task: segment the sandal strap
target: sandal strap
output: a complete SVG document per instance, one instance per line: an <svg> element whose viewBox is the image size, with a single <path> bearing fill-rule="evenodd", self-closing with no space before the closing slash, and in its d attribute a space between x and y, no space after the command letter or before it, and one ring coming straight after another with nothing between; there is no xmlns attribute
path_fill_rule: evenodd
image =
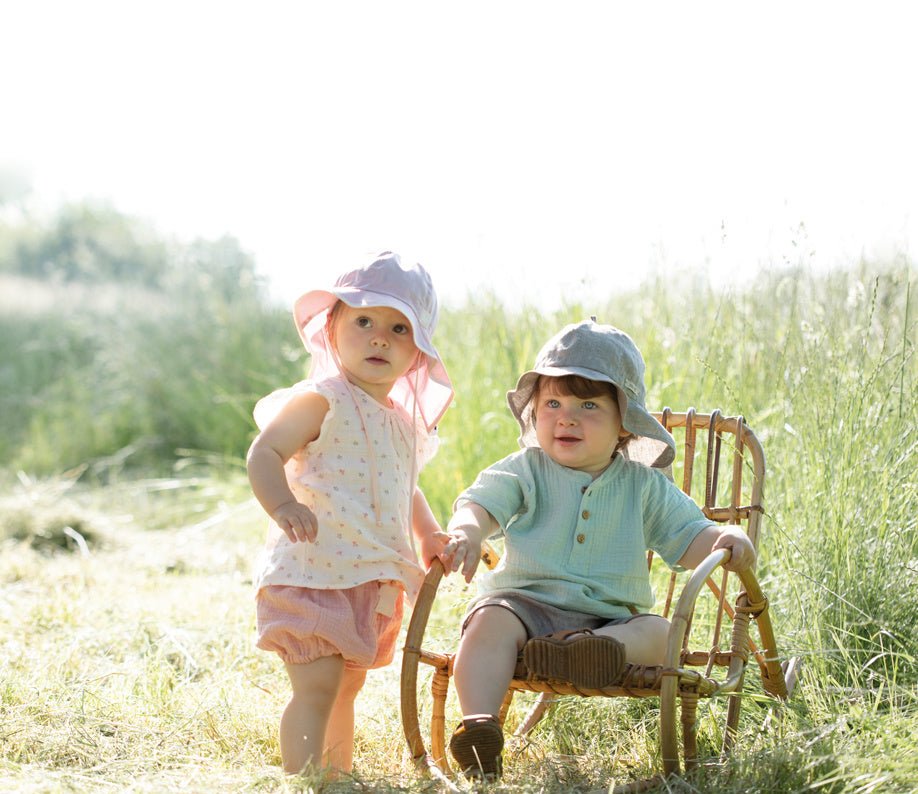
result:
<svg viewBox="0 0 918 794"><path fill-rule="evenodd" d="M579 629L575 629L558 631L547 635L543 635L543 638L559 641L567 641L571 636L576 635L594 636L594 630L587 628L581 628Z"/></svg>
<svg viewBox="0 0 918 794"><path fill-rule="evenodd" d="M489 714L474 714L463 717L463 718L460 724L457 728L469 728L476 725L496 724L499 728L499 721L495 715Z"/></svg>

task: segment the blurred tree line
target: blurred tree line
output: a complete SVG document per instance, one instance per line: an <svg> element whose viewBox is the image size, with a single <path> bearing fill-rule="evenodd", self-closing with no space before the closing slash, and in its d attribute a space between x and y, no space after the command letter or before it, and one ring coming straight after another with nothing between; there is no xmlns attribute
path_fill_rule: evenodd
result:
<svg viewBox="0 0 918 794"><path fill-rule="evenodd" d="M183 243L162 237L148 224L105 205L82 203L63 206L48 220L0 213L0 452L5 468L46 475L78 468L104 478L125 467L157 469L198 461L239 465L253 433L251 405L264 392L302 377L307 357L293 330L288 308L271 305L253 260L232 237Z"/></svg>

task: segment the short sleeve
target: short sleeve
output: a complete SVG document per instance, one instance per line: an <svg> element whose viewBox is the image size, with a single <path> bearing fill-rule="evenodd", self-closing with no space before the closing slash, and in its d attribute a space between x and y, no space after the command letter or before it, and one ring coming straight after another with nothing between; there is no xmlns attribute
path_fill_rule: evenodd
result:
<svg viewBox="0 0 918 794"><path fill-rule="evenodd" d="M696 503L671 482L659 470L648 470L649 474L643 489L645 528L645 540L648 548L654 549L670 567L675 568L694 538L712 522L706 518Z"/></svg>
<svg viewBox="0 0 918 794"><path fill-rule="evenodd" d="M458 509L463 503L472 502L487 510L500 526L505 531L515 518L528 510L529 496L534 489L531 477L527 477L525 469L521 464L521 453L517 453L494 464L479 474L474 483L457 497L454 507Z"/></svg>

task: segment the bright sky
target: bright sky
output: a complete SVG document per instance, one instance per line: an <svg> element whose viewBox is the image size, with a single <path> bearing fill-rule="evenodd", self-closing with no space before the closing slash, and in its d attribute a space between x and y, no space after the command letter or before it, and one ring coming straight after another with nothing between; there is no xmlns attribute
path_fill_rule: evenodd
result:
<svg viewBox="0 0 918 794"><path fill-rule="evenodd" d="M52 209L65 200L108 199L120 211L149 219L165 234L237 237L283 300L330 281L372 249L391 248L426 264L447 303L483 284L545 305L633 286L650 272L700 268L715 279L748 278L760 267L802 263L817 268L868 258L911 258L918 238L918 143L914 22L907 3L650 3L502 1L426 2L309 2L0 0L0 166L26 171L34 187L29 207Z"/></svg>

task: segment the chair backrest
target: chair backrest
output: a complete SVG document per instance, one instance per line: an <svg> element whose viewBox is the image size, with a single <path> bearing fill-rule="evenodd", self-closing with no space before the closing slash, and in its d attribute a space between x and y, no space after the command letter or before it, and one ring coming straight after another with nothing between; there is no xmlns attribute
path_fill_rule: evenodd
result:
<svg viewBox="0 0 918 794"><path fill-rule="evenodd" d="M741 416L724 417L719 411L701 414L691 408L683 413L674 413L667 408L654 415L673 435L677 442L677 452L672 471L674 482L697 502L707 518L718 523L739 525L744 529L757 550L763 511L762 499L765 474L765 460L761 444ZM722 568L706 582L715 598L699 601L683 646L683 664L705 666L709 674L714 665L728 666L730 659L730 627L733 616L733 603L742 585L736 576ZM663 615L669 617L680 576L669 572L662 608ZM701 638L701 644L695 651L690 648L699 641L692 638L693 627ZM648 566L654 571L653 552L648 552ZM750 639L749 650L758 653Z"/></svg>

